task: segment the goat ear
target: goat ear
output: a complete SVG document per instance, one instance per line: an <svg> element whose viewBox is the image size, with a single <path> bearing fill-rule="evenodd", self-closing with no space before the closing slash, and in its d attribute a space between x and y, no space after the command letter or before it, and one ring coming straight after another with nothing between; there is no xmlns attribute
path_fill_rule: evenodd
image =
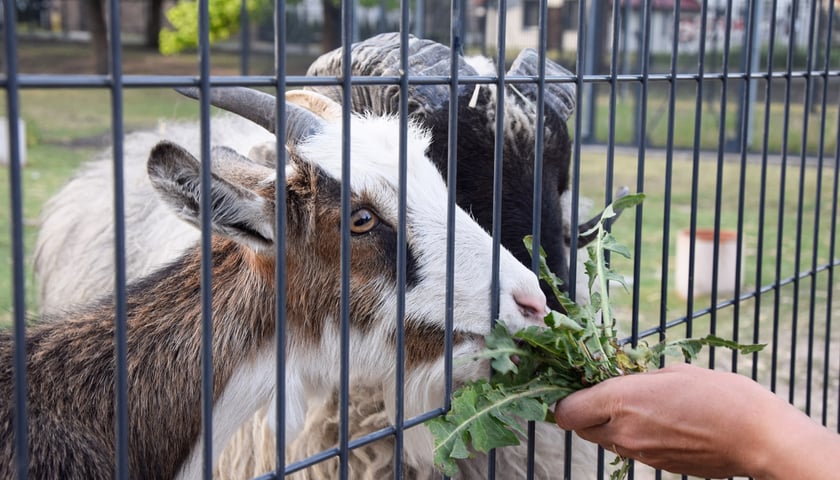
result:
<svg viewBox="0 0 840 480"><path fill-rule="evenodd" d="M213 171L211 175L211 221L213 232L244 244L259 252L271 252L274 241L273 202L274 189L265 189L270 192L271 198L263 198L255 188L269 178L272 172L241 156L229 149L213 149ZM183 148L171 142L161 142L152 149L147 167L151 183L161 197L180 218L196 226L200 226L200 161Z"/></svg>

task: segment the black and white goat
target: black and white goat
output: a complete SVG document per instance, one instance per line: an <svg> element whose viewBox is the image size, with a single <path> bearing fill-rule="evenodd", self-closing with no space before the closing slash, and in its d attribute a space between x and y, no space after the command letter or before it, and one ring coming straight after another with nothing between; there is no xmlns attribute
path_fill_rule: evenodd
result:
<svg viewBox="0 0 840 480"><path fill-rule="evenodd" d="M275 170L258 164L226 148L213 149L212 215L213 241L213 452L217 455L235 429L270 399L275 376L274 317ZM133 478L194 478L201 466L200 362L201 354L200 249L194 245L172 263L131 285L128 292L129 466ZM340 202L342 129L290 104L289 131L306 132L301 138L287 138L286 190L288 231L286 235L287 293L287 432L296 432L303 420L303 391L330 393L339 382ZM32 478L110 478L114 456L114 395L113 302L107 298L26 329L29 472ZM385 117L354 118L352 132L352 216L346 228L351 236L350 361L354 381L390 383L394 378L397 281L395 268L399 122ZM407 396L442 402L442 385L434 380L443 368L444 306L447 225L446 187L435 166L425 157L429 137L412 125L408 133L407 225L408 279L405 310ZM456 357L478 351L489 328L491 237L460 208L456 213L454 316ZM194 225L199 224L199 161L173 142L155 145L147 162L150 179L161 198L183 219ZM500 317L516 328L540 324L547 305L535 277L505 249L501 255ZM12 338L6 331L0 338L0 478L13 476ZM456 363L457 381L487 374L482 362Z"/></svg>
<svg viewBox="0 0 840 480"><path fill-rule="evenodd" d="M495 84L460 84L458 88L456 202L472 214L481 225L490 231L493 220L494 170L497 105L503 96L502 164L501 241L523 264L530 265L531 261L522 241L533 229L533 201L537 127L537 85L532 82L506 83L503 95L499 95ZM540 207L541 242L549 268L564 282L569 283L568 247L572 235L578 235L577 247L583 248L593 239L584 235L600 218L600 213L571 232L569 178L571 141L566 123L576 108L576 89L571 72L549 59L545 59L545 76L554 80L545 83L542 167ZM446 178L448 167L450 87L444 84L411 84L408 88L408 112L412 119L430 130L432 138L428 154ZM400 34L386 32L351 46L351 74L355 77L400 77ZM448 47L433 41L410 36L408 44L408 74L412 77L450 77L451 52ZM399 85L364 84L351 87L352 111L383 115L399 115ZM316 59L307 71L308 76L340 77L342 73L342 49L337 49ZM540 59L535 49L525 49L516 57L506 75L512 77L537 77ZM458 57L458 77L497 76L495 66L485 57ZM341 86L321 85L308 88L341 102L343 95ZM561 309L548 285L543 285L550 307ZM578 288L577 293L588 300L588 288Z"/></svg>

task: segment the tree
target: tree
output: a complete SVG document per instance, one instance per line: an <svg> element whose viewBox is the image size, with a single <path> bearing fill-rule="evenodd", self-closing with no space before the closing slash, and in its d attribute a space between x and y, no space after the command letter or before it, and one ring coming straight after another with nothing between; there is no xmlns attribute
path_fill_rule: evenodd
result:
<svg viewBox="0 0 840 480"><path fill-rule="evenodd" d="M195 0L179 0L177 4L167 10L166 17L173 28L162 28L160 35L160 51L164 54L171 54L198 47L198 8ZM239 31L241 0L209 0L210 31L209 35L211 43L229 38ZM341 0L321 0L323 11L323 23L321 37L321 46L323 51L329 51L341 45ZM273 0L247 0L246 6L250 16L256 20L270 14L273 6ZM370 7L379 5L381 0L359 0L360 5ZM387 0L388 8L396 8L397 0ZM301 0L289 0L290 5Z"/></svg>
<svg viewBox="0 0 840 480"><path fill-rule="evenodd" d="M109 69L109 57L107 27L105 16L104 0L88 0L85 4L87 8L87 15L91 37L95 66L95 72L99 74L107 74Z"/></svg>
<svg viewBox="0 0 840 480"><path fill-rule="evenodd" d="M341 11L340 0L322 0L323 14L323 21L321 37L321 48L322 52L327 52L333 50L341 45Z"/></svg>
<svg viewBox="0 0 840 480"><path fill-rule="evenodd" d="M163 0L149 0L145 36L145 46L151 49L157 50L159 47L159 36L162 28L163 10Z"/></svg>
<svg viewBox="0 0 840 480"><path fill-rule="evenodd" d="M166 18L173 27L160 29L159 42L159 49L165 56L198 47L198 3L194 0L182 0L166 11ZM209 39L211 43L229 38L238 32L239 28L241 5L241 0L209 0L208 6L210 23L209 28ZM269 0L248 0L246 6L250 16L254 18L258 18L269 13L273 2Z"/></svg>
<svg viewBox="0 0 840 480"><path fill-rule="evenodd" d="M83 5L86 10L95 64L95 72L101 74L107 74L109 66L108 25L106 18L105 0L87 0ZM148 0L147 18L145 36L145 47L157 49L159 36L162 24L162 12L163 0Z"/></svg>

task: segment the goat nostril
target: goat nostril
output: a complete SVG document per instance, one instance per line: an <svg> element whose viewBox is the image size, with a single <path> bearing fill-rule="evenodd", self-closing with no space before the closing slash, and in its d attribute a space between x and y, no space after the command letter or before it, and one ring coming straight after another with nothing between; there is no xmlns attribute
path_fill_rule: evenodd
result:
<svg viewBox="0 0 840 480"><path fill-rule="evenodd" d="M546 301L543 295L526 294L520 293L514 293L514 299L520 310L523 316L533 320L542 320L548 312Z"/></svg>

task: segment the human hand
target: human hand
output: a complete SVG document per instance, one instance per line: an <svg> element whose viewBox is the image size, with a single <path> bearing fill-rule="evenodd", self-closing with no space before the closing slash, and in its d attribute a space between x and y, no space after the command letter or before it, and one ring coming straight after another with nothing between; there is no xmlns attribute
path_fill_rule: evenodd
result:
<svg viewBox="0 0 840 480"><path fill-rule="evenodd" d="M577 432L580 437L599 444L623 457L629 457L654 467L673 472L710 478L719 478L744 475L759 478L831 478L818 475L830 470L815 471L816 476L801 476L808 467L796 463L820 464L806 461L814 452L833 444L836 449L840 438L827 430L747 377L731 373L710 370L685 364L677 364L654 372L615 378L576 393L559 402L555 409L555 419L560 427ZM835 451L830 457L839 458Z"/></svg>

